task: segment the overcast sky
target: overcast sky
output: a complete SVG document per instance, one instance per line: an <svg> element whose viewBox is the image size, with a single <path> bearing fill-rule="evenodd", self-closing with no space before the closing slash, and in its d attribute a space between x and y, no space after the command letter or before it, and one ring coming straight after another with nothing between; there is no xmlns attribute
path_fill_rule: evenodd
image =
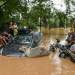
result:
<svg viewBox="0 0 75 75"><path fill-rule="evenodd" d="M66 8L63 0L52 0L54 3L55 5L56 3L55 7L58 9L61 9L61 5L60 7L61 1L62 1L62 6L63 4L62 11L66 10ZM58 4L59 4L59 5L58 6Z"/></svg>

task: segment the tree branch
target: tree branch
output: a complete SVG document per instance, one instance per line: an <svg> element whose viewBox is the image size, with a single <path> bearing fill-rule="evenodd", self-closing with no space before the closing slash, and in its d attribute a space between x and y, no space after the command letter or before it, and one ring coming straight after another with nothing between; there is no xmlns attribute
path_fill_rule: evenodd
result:
<svg viewBox="0 0 75 75"><path fill-rule="evenodd" d="M4 3L0 6L0 8L4 6L7 2Z"/></svg>

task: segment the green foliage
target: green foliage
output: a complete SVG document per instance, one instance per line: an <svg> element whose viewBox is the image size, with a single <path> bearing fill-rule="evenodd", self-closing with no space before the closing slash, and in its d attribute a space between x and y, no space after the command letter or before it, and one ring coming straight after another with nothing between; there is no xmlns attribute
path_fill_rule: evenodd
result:
<svg viewBox="0 0 75 75"><path fill-rule="evenodd" d="M21 23L22 28L24 28L25 25L27 28L34 29L36 28L36 25L31 18L27 19L21 19L20 23Z"/></svg>
<svg viewBox="0 0 75 75"><path fill-rule="evenodd" d="M71 16L72 17L67 16L72 13L70 12L74 12L71 10L72 6L71 5L75 6L73 5L75 5L75 1L73 0L64 0L66 7L66 15L65 13L60 11L61 10L57 10L54 6L55 5L52 0L31 0L33 1L27 0L0 0L0 28L2 27L7 28L7 23L9 23L11 21L19 23L21 23L21 25L22 27L27 26L27 27L33 29L37 27L35 26L41 26L39 27L44 26L45 26L45 29L48 25L49 28L54 27L64 27L65 24L65 22L67 27L71 26L71 22L69 21L71 21L73 17ZM31 7L30 8L28 4L30 4Z"/></svg>

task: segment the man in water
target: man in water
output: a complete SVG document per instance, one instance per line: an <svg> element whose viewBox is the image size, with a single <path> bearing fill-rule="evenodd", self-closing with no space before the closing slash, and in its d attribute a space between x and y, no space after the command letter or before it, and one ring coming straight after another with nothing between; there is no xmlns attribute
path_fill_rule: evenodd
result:
<svg viewBox="0 0 75 75"><path fill-rule="evenodd" d="M69 44L71 41L71 33L69 32L66 40Z"/></svg>

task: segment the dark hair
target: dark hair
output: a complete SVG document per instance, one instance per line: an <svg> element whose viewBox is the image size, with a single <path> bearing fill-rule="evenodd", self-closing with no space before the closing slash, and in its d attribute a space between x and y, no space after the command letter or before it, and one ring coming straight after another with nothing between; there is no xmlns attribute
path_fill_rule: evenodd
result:
<svg viewBox="0 0 75 75"><path fill-rule="evenodd" d="M69 35L71 32L68 32Z"/></svg>
<svg viewBox="0 0 75 75"><path fill-rule="evenodd" d="M14 23L16 23L15 21Z"/></svg>
<svg viewBox="0 0 75 75"><path fill-rule="evenodd" d="M70 33L74 35L74 33L72 32Z"/></svg>
<svg viewBox="0 0 75 75"><path fill-rule="evenodd" d="M6 32L10 34L10 31L8 31Z"/></svg>
<svg viewBox="0 0 75 75"><path fill-rule="evenodd" d="M3 29L2 28L2 32L5 32L7 30Z"/></svg>
<svg viewBox="0 0 75 75"><path fill-rule="evenodd" d="M10 23L12 22L11 20Z"/></svg>

